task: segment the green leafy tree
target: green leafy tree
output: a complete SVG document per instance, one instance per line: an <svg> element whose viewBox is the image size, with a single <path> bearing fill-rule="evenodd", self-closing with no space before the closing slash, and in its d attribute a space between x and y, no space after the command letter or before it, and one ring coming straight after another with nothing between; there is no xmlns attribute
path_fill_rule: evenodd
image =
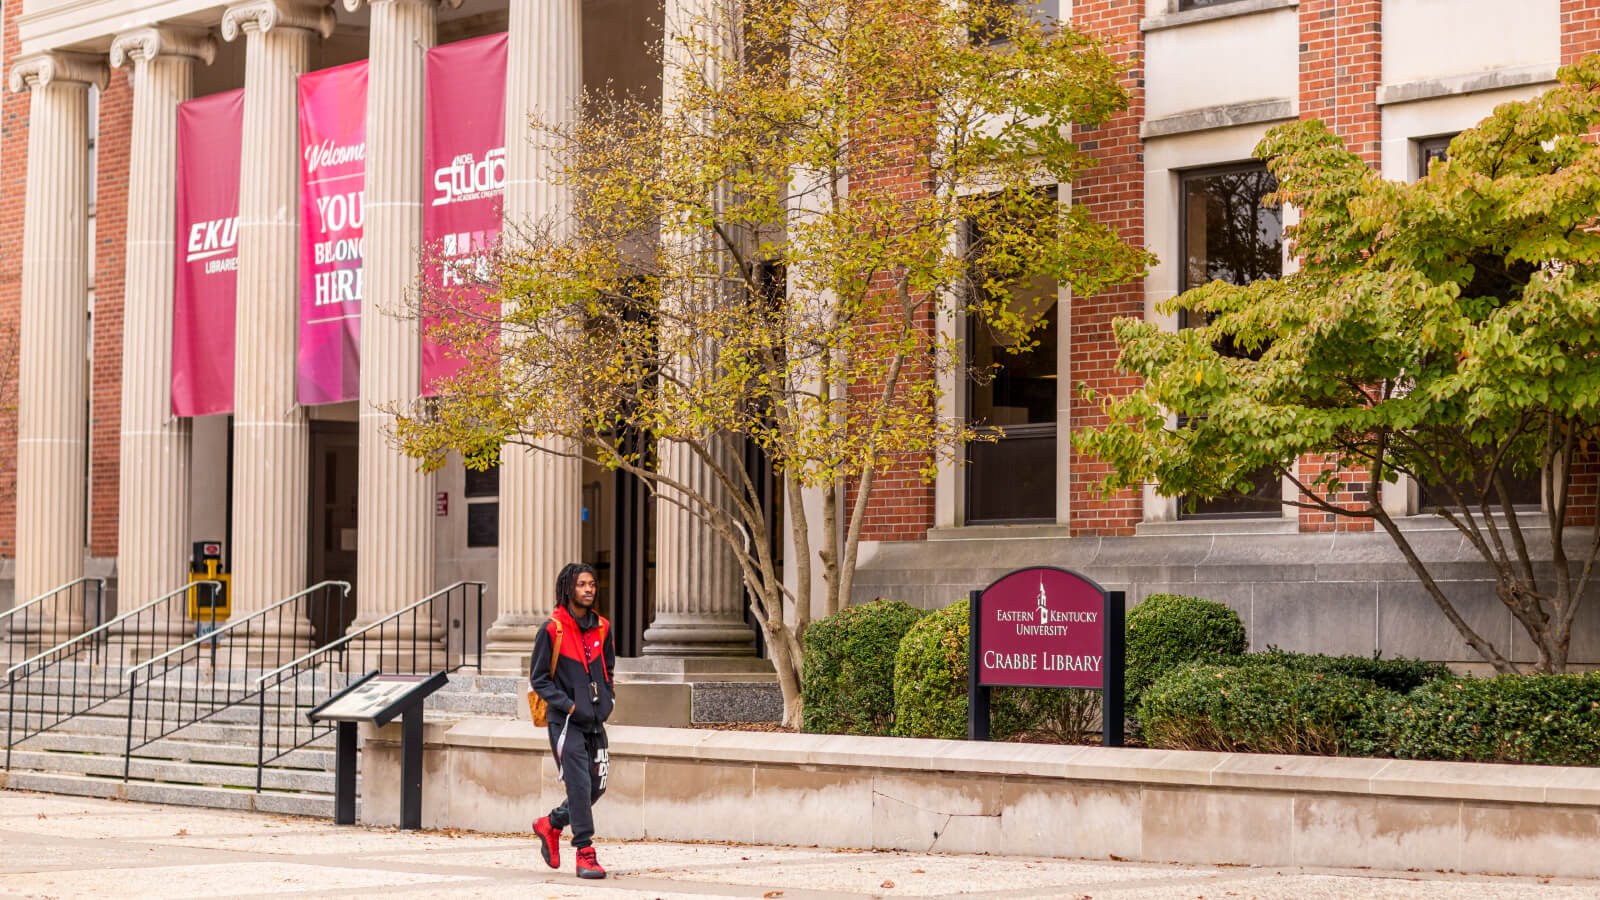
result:
<svg viewBox="0 0 1600 900"><path fill-rule="evenodd" d="M697 515L736 553L786 701L785 722L799 725L802 641L816 584L827 614L849 602L859 540L876 478L888 468L910 466L925 477L975 435L965 421L938 414L942 386L968 377L953 335L934 324L963 314L1018 350L1033 346L1040 315L1012 294L1025 275L1049 276L1086 295L1141 272L1146 256L1037 185L1069 182L1092 161L1070 140L1072 125L1099 123L1126 104L1116 64L1084 33L1018 15L1008 3L947 4L939 0L769 0L707 7L687 22L669 22L663 102L595 95L576 124L535 123L534 137L560 159L546 177L577 199L569 215L525 224L481 276L489 307L426 294L422 304L448 321L432 333L472 361L438 398L398 417L397 439L409 453L436 467L454 450L471 465L490 465L507 443L574 455L641 477L657 499ZM794 543L789 590L764 538L777 527L742 459L751 444L763 451L779 478ZM698 479L659 462L671 454L690 456L709 477ZM962 242L970 227L983 241Z"/></svg>
<svg viewBox="0 0 1600 900"><path fill-rule="evenodd" d="M1165 494L1210 497L1248 490L1250 473L1268 466L1298 490L1284 502L1350 519L1369 520L1389 534L1438 607L1475 651L1502 673L1520 671L1505 645L1472 627L1382 503L1381 486L1405 475L1427 485L1441 515L1493 571L1496 593L1533 645L1537 671L1565 671L1574 623L1592 576L1600 532L1571 534L1573 517L1594 517L1593 497L1576 510L1575 475L1592 455L1600 416L1600 150L1589 137L1600 121L1600 61L1593 57L1561 71L1560 85L1532 101L1509 103L1450 143L1449 158L1413 184L1385 181L1316 120L1277 127L1257 149L1281 184L1276 199L1300 209L1300 224L1285 231L1301 264L1293 274L1240 287L1214 281L1167 304L1209 324L1172 333L1151 322L1118 321L1121 369L1140 377L1143 387L1106 403L1113 425L1079 436L1077 445L1114 466L1108 489L1155 482ZM1542 513L1518 517L1508 482L1516 476L1541 479ZM1293 463L1309 454L1331 462L1305 478Z"/></svg>

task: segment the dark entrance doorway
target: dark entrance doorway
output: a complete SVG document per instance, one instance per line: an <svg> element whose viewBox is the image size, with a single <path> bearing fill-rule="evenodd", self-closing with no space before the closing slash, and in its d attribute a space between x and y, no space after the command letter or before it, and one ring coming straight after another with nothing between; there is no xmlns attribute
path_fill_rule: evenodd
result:
<svg viewBox="0 0 1600 900"><path fill-rule="evenodd" d="M358 605L359 587L356 583L359 449L357 423L313 420L310 424L310 476L308 585L327 580L347 581L354 587L342 621L338 608L319 593L312 598L310 614L313 640L320 646L342 635L355 615Z"/></svg>

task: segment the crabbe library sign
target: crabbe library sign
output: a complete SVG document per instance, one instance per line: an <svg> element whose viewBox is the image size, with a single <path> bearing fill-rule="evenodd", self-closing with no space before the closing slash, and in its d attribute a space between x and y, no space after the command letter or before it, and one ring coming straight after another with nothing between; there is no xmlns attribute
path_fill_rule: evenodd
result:
<svg viewBox="0 0 1600 900"><path fill-rule="evenodd" d="M1102 690L1103 742L1107 747L1123 745L1124 693L1124 630L1125 596L1121 591L1109 592L1082 575L1055 567L1029 567L1006 575L983 590L971 592L969 607L969 739L988 740L990 729L990 690L994 687L1021 687Z"/></svg>

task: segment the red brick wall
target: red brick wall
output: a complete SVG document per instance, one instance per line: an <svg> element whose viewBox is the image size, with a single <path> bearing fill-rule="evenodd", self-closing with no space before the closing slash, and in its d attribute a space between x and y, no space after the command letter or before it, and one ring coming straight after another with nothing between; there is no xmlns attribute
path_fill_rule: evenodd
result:
<svg viewBox="0 0 1600 900"><path fill-rule="evenodd" d="M1561 0L1561 61L1563 65L1570 64L1582 57L1600 50L1600 0Z"/></svg>
<svg viewBox="0 0 1600 900"><path fill-rule="evenodd" d="M1345 140L1347 146L1375 166L1379 163L1380 119L1375 95L1382 78L1381 0L1302 0L1299 6L1300 46L1299 108L1302 118L1320 118Z"/></svg>
<svg viewBox="0 0 1600 900"><path fill-rule="evenodd" d="M1107 50L1125 65L1122 82L1130 95L1129 108L1099 127L1076 126L1073 138L1099 162L1072 186L1073 202L1087 206L1096 220L1116 228L1124 240L1135 246L1144 245L1144 156L1138 129L1144 112L1142 38L1138 25L1145 4L1120 0L1084 0L1073 5L1073 24L1101 37ZM1073 297L1070 336L1071 423L1076 430L1104 424L1098 404L1085 404L1076 394L1081 383L1106 396L1136 388L1137 380L1113 371L1118 352L1110 325L1116 317L1144 317L1144 283L1141 279L1091 297ZM1105 464L1074 452L1070 460L1069 523L1072 535L1128 535L1142 518L1142 498L1138 491L1125 491L1109 498L1103 497L1097 483L1108 471Z"/></svg>
<svg viewBox="0 0 1600 900"><path fill-rule="evenodd" d="M1302 0L1299 7L1300 49L1299 105L1301 118L1320 118L1355 152L1376 168L1381 162L1381 120L1375 94L1382 80L1381 0ZM1372 530L1371 520L1345 518L1313 509L1299 509L1299 528L1304 532ZM1363 507L1370 472L1348 469L1340 474L1345 490L1332 499L1344 507ZM1321 456L1300 460L1297 476L1306 484L1330 466Z"/></svg>
<svg viewBox="0 0 1600 900"><path fill-rule="evenodd" d="M91 556L108 557L117 555L120 442L121 359L126 256L125 251L132 103L129 68L112 69L109 83L99 100L99 127L97 140L95 256L92 366L90 386L90 486L89 539Z"/></svg>
<svg viewBox="0 0 1600 900"><path fill-rule="evenodd" d="M20 328L20 287L22 232L27 153L27 122L30 101L26 94L14 94L6 90L0 101L0 328ZM0 556L15 557L15 480L17 455L15 405L17 398L15 346L0 351L9 351L9 359L0 362L0 372L9 373L10 378L0 389L0 452ZM4 73L8 73L18 52L16 20L20 13L21 3L6 3L4 7L3 60Z"/></svg>

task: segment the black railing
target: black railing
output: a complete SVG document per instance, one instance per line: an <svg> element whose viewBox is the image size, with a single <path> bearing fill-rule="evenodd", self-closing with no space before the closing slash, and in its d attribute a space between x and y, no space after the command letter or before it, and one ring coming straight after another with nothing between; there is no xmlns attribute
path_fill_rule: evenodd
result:
<svg viewBox="0 0 1600 900"><path fill-rule="evenodd" d="M105 623L104 578L82 577L0 613L0 641L7 641L7 666L29 658Z"/></svg>
<svg viewBox="0 0 1600 900"><path fill-rule="evenodd" d="M236 619L126 670L128 701L124 781L128 780L133 751L254 698L258 685L249 678L251 668L257 671L281 666L296 653L309 632L312 610L337 608L340 622L345 621L351 584L340 581L322 581L241 619Z"/></svg>
<svg viewBox="0 0 1600 900"><path fill-rule="evenodd" d="M457 671L472 657L480 672L482 665L482 622L484 582L458 582L259 677L256 681L259 709L257 792L261 791L264 766L333 732L335 723L306 721L301 713L327 700L354 679L376 670L389 674L426 674ZM278 707L289 710L289 716L275 716L269 734L266 697L275 692L279 697ZM464 630L468 621L480 623L476 650L469 650Z"/></svg>
<svg viewBox="0 0 1600 900"><path fill-rule="evenodd" d="M138 655L162 652L185 640L191 629L189 611L190 591L205 591L210 602L199 605L214 618L220 582L206 579L186 585L11 666L6 672L8 711L6 769L10 768L12 746L124 695L127 689L115 672ZM197 623L215 626L214 621ZM101 666L98 679L95 667Z"/></svg>

